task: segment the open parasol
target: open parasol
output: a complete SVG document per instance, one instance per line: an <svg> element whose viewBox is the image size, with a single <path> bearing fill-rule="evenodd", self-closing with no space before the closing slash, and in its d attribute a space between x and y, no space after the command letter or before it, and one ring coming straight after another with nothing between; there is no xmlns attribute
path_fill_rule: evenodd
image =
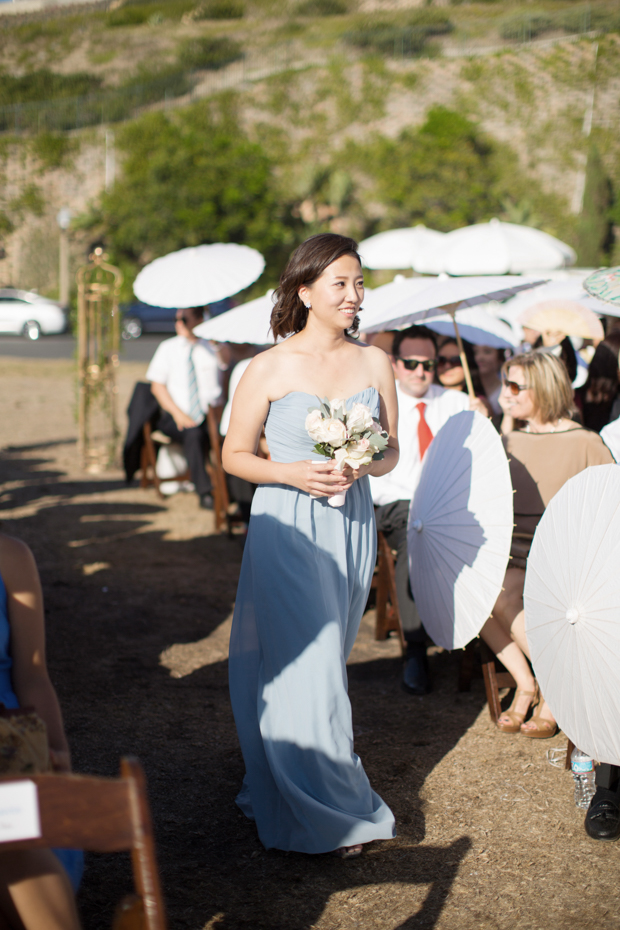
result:
<svg viewBox="0 0 620 930"><path fill-rule="evenodd" d="M509 325L493 316L481 305L460 310L458 326L461 338L475 345L484 345L499 349L517 348L519 341ZM445 336L455 337L456 331L454 320L450 314L445 313L425 319L425 325L440 335Z"/></svg>
<svg viewBox="0 0 620 930"><path fill-rule="evenodd" d="M574 744L598 761L620 765L620 577L618 570L620 558L620 467L612 464L589 467L568 481L551 500L538 526L529 555L524 592L526 632L534 671L545 697L559 725Z"/></svg>
<svg viewBox="0 0 620 930"><path fill-rule="evenodd" d="M374 332L390 329L403 329L413 324L421 324L443 312L449 314L453 319L455 332L470 397L475 397L472 381L459 330L456 315L462 309L496 300L504 300L516 293L536 286L543 282L539 279L527 278L519 276L482 276L458 278L441 277L427 280L425 287L382 312L373 311L370 322L363 320L362 328L366 332Z"/></svg>
<svg viewBox="0 0 620 930"><path fill-rule="evenodd" d="M198 325L193 331L200 337L218 342L247 343L258 345L274 344L274 339L270 327L270 321L273 308L273 291L271 288L266 294L223 313Z"/></svg>
<svg viewBox="0 0 620 930"><path fill-rule="evenodd" d="M463 647L477 635L488 618L501 591L509 556L513 527L513 494L507 458L500 438L490 421L476 412L464 411L449 418L434 438L426 454L420 480L410 508L408 546L411 587L424 627L435 643L448 649Z"/></svg>
<svg viewBox="0 0 620 930"><path fill-rule="evenodd" d="M585 305L577 301L553 299L549 299L533 304L519 314L516 321L523 327L528 327L540 333L561 333L565 336L576 336L597 341L604 339L604 331L599 318L594 312Z"/></svg>
<svg viewBox="0 0 620 930"><path fill-rule="evenodd" d="M615 316L620 316L620 267L616 267L599 269L584 280L583 285L588 294L602 302L605 306L600 312Z"/></svg>
<svg viewBox="0 0 620 930"><path fill-rule="evenodd" d="M372 269L404 269L413 267L415 257L423 250L439 244L446 234L427 228L423 224L419 224L414 227L394 229L376 234L360 242L358 248L365 267Z"/></svg>
<svg viewBox="0 0 620 930"><path fill-rule="evenodd" d="M252 284L261 274L265 265L264 259L258 251L247 246L230 243L217 243L186 248L156 259L141 270L135 279L133 287L136 297L145 303L155 306L180 309L197 306L204 306L235 294Z"/></svg>
<svg viewBox="0 0 620 930"><path fill-rule="evenodd" d="M416 258L414 268L418 273L437 274L444 272L453 275L487 275L510 274L561 268L574 264L577 255L572 248L558 239L536 228L493 219L489 222L477 224L451 231L438 244L427 249Z"/></svg>

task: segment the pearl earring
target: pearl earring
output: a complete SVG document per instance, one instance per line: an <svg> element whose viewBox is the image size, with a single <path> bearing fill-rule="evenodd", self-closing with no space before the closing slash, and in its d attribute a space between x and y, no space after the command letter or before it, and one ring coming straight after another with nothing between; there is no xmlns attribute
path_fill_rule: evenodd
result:
<svg viewBox="0 0 620 930"><path fill-rule="evenodd" d="M311 309L311 304L306 304L306 309Z"/></svg>

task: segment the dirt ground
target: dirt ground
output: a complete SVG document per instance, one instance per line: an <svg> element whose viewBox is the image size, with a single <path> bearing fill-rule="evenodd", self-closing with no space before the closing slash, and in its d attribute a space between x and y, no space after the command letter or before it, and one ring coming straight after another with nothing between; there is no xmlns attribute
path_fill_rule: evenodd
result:
<svg viewBox="0 0 620 930"><path fill-rule="evenodd" d="M373 641L373 612L368 610L348 669L357 748L374 787L394 810L399 835L395 840L371 845L357 861L263 850L253 827L234 807L243 769L227 692L227 638L242 553L240 541L215 534L211 515L198 509L193 494L161 502L152 490L126 487L120 471L93 478L77 468L72 370L70 362L37 362L3 358L0 362L0 515L6 531L26 539L37 556L47 601L49 669L60 696L77 772L115 775L122 754L136 754L146 768L170 927L176 930L304 930L437 928L441 930L558 930L569 925L600 930L619 926L620 903L617 891L620 845L595 844L584 835L582 814L573 805L571 775L548 764L546 749L566 746L562 735L541 743L499 733L491 727L480 678L468 693L457 693L458 653L432 655L433 693L420 699L402 692L397 644ZM126 855L90 855L79 900L85 930L109 928L114 903L132 884ZM122 363L120 379L121 410L145 366Z"/></svg>

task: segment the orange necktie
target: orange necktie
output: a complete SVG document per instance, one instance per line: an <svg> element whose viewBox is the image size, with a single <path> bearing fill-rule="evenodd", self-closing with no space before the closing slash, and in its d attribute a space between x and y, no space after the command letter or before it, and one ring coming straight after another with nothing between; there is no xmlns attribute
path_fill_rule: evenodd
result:
<svg viewBox="0 0 620 930"><path fill-rule="evenodd" d="M433 439L433 434L425 418L425 409L428 404L421 402L415 406L419 412L418 435L420 460L422 460Z"/></svg>

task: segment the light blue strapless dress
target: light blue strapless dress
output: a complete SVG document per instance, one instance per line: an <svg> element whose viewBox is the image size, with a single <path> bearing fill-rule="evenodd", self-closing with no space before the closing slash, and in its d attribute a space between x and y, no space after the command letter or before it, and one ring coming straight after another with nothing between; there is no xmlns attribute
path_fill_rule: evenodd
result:
<svg viewBox="0 0 620 930"><path fill-rule="evenodd" d="M372 789L353 746L351 709L347 691L346 660L353 645L366 602L375 562L377 532L367 476L350 487L343 507L332 508L325 497L316 499L288 485L262 485L256 490L240 576L231 637L229 669L232 705L246 768L245 782L236 801L243 812L255 821L264 847L310 853L323 853L341 847L395 836L393 813ZM314 395L294 391L271 404L265 428L272 461L319 460L304 424L309 407L318 405ZM347 408L355 402L366 403L378 417L380 396L372 387L347 399Z"/></svg>

